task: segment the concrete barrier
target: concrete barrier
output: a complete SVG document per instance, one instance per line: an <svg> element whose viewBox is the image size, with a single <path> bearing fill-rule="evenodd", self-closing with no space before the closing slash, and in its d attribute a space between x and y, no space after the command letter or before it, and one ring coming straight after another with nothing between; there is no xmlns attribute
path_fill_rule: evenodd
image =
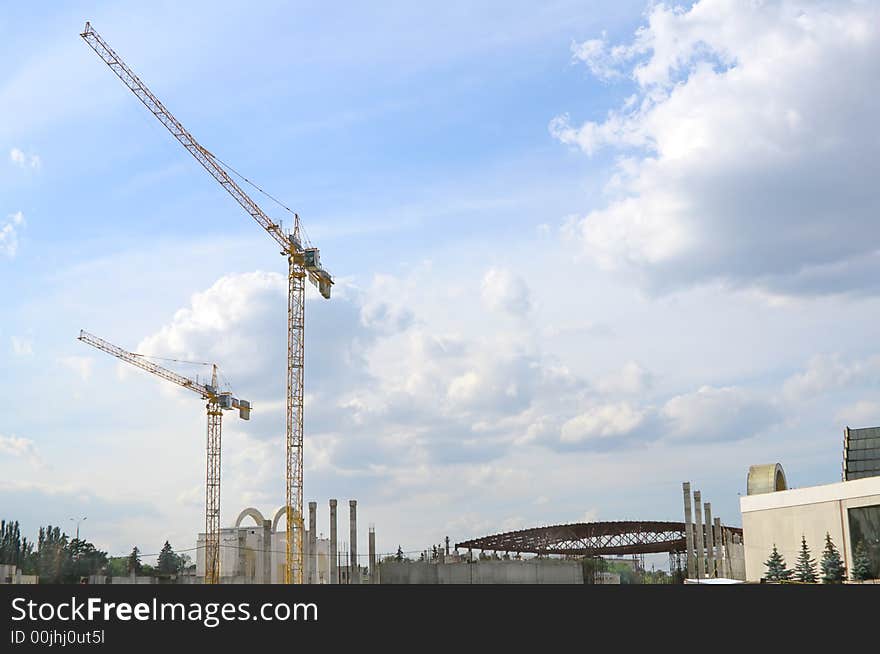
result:
<svg viewBox="0 0 880 654"><path fill-rule="evenodd" d="M478 560L471 562L450 563L410 562L387 561L380 564L380 583L385 584L584 584L581 561L542 559L529 559L527 560Z"/></svg>

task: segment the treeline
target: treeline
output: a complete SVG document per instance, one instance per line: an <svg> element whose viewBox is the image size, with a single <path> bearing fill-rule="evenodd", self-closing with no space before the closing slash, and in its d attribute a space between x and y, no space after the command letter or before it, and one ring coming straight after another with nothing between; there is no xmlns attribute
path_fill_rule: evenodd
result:
<svg viewBox="0 0 880 654"><path fill-rule="evenodd" d="M39 528L38 539L35 543L21 536L19 521L5 521L0 521L0 563L15 565L26 575L39 575L42 583L61 583L78 581L81 577L96 574L107 565L107 554L83 539L70 539L59 527L50 525Z"/></svg>
<svg viewBox="0 0 880 654"><path fill-rule="evenodd" d="M112 557L109 562L110 575L115 576L134 574L138 576L168 576L180 574L193 566L191 557L187 553L176 554L168 541L166 541L158 556L156 567L141 562L141 554L139 548L135 547L127 557Z"/></svg>
<svg viewBox="0 0 880 654"><path fill-rule="evenodd" d="M24 575L39 575L39 583L79 583L82 579L93 575L126 576L133 573L139 576L168 576L181 573L193 564L189 555L175 553L169 542L165 542L155 567L141 563L139 549L135 546L130 555L123 557L109 557L107 552L97 549L94 544L84 539L70 538L57 526L40 527L36 544L22 536L18 521L2 520L0 524L0 564L16 565Z"/></svg>

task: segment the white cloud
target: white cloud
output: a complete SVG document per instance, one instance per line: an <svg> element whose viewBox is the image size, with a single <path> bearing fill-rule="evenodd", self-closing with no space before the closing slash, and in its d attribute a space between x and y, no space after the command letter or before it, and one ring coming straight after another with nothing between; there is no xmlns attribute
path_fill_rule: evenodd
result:
<svg viewBox="0 0 880 654"><path fill-rule="evenodd" d="M652 383L652 375L637 363L632 361L626 363L622 368L601 378L596 386L602 393L611 393L634 394L642 393L649 389Z"/></svg>
<svg viewBox="0 0 880 654"><path fill-rule="evenodd" d="M880 401L863 399L843 408L837 414L837 420L842 424L852 427L864 427L880 425Z"/></svg>
<svg viewBox="0 0 880 654"><path fill-rule="evenodd" d="M11 336L10 339L12 353L16 356L22 357L23 356L31 356L33 353L33 339L23 337Z"/></svg>
<svg viewBox="0 0 880 654"><path fill-rule="evenodd" d="M400 331L410 325L413 319L412 311L399 300L414 290L414 280L402 280L391 275L380 274L374 276L369 295L364 298L364 303L361 309L361 321L364 326L387 332Z"/></svg>
<svg viewBox="0 0 880 654"><path fill-rule="evenodd" d="M13 436L5 436L0 433L0 455L25 458L35 465L42 465L42 461L35 443L29 439Z"/></svg>
<svg viewBox="0 0 880 654"><path fill-rule="evenodd" d="M880 76L880 6L875 3L790 1L759 3L701 0L686 10L657 3L631 43L611 47L596 39L574 46L574 55L603 80L627 75L637 87L635 95L601 121L588 121L578 126L563 114L549 126L555 137L590 154L605 146L621 150L606 207L596 209L572 225L569 232L602 267L633 275L646 287L661 290L718 279L733 285L754 285L782 295L880 291L880 230L873 164L880 155L880 142L872 135L880 108L880 94L871 92Z"/></svg>
<svg viewBox="0 0 880 654"><path fill-rule="evenodd" d="M17 254L19 242L18 239L18 231L25 223L23 212L19 211L7 216L6 220L0 224L0 253L12 259Z"/></svg>
<svg viewBox="0 0 880 654"><path fill-rule="evenodd" d="M284 399L283 363L286 359L286 334L287 278L277 273L255 272L225 275L205 290L193 294L189 305L176 311L172 319L156 332L141 340L134 350L143 354L193 361L216 362L234 390L252 401L271 401ZM374 313L365 321L363 317L364 301L359 291L337 280L332 300L315 299L307 293L306 349L307 353L306 392L313 395L335 391L334 402L342 391L340 380L345 379L345 386L363 381L364 366L362 359L365 346L381 331L392 329L395 319L378 319Z"/></svg>
<svg viewBox="0 0 880 654"><path fill-rule="evenodd" d="M10 161L15 165L21 168L29 168L34 169L39 168L41 164L41 160L39 156L33 153L27 154L19 148L13 148L10 150L9 157Z"/></svg>
<svg viewBox="0 0 880 654"><path fill-rule="evenodd" d="M507 269L491 268L484 274L481 285L482 298L486 306L492 310L505 312L515 316L522 317L529 313L532 306L531 295L527 283L518 275Z"/></svg>
<svg viewBox="0 0 880 654"><path fill-rule="evenodd" d="M795 374L786 379L783 386L783 395L790 401L807 400L834 390L846 388L854 384L880 381L880 356L874 356L859 360L848 362L842 361L839 355L818 355L811 358L805 370Z"/></svg>
<svg viewBox="0 0 880 654"><path fill-rule="evenodd" d="M635 408L628 403L620 403L597 406L569 420L563 424L561 431L561 442L568 444L576 444L598 439L604 439L626 435L641 425L645 418L645 412Z"/></svg>
<svg viewBox="0 0 880 654"><path fill-rule="evenodd" d="M780 420L779 412L771 402L745 389L734 387L717 388L704 386L695 392L672 397L663 407L660 415L668 421L667 433L670 438L707 441L720 440L740 440L754 436Z"/></svg>
<svg viewBox="0 0 880 654"><path fill-rule="evenodd" d="M94 361L92 358L84 356L67 356L59 358L59 362L78 376L82 381L86 381L91 377Z"/></svg>
<svg viewBox="0 0 880 654"><path fill-rule="evenodd" d="M572 43L572 58L587 65L592 74L599 79L607 81L619 78L623 76L621 65L627 61L631 55L630 49L623 46L608 47L605 32L600 39L590 39L580 43Z"/></svg>

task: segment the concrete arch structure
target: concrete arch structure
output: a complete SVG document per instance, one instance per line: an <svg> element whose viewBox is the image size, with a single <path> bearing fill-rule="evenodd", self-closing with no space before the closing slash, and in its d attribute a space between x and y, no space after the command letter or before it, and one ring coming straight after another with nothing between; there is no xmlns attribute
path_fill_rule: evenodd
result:
<svg viewBox="0 0 880 654"><path fill-rule="evenodd" d="M265 519L260 511L253 507L248 507L241 511L235 522L235 528L239 528L243 520L247 517L251 517L256 522L257 526L262 528Z"/></svg>
<svg viewBox="0 0 880 654"><path fill-rule="evenodd" d="M281 519L285 517L286 511L287 506L282 506L276 512L272 522L272 531L277 533L277 526ZM301 524L302 520L301 517L297 516L295 511L293 512L294 524L294 528L296 530L297 524Z"/></svg>
<svg viewBox="0 0 880 654"><path fill-rule="evenodd" d="M787 483L784 471L782 467L778 462L771 464L759 464L750 466L747 479L747 495L753 495L762 494L787 490Z"/></svg>

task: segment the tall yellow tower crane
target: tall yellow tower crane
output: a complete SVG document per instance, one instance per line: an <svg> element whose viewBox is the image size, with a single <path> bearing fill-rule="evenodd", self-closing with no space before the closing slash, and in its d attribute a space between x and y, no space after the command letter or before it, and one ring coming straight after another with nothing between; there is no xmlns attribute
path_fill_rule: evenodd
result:
<svg viewBox="0 0 880 654"><path fill-rule="evenodd" d="M324 298L330 297L333 280L330 274L321 267L318 248L303 246L301 235L299 216L295 214L293 234L286 234L280 224L273 221L241 188L227 172L222 163L196 141L193 137L87 22L82 37L87 43L122 81L181 144L275 241L288 261L288 305L286 436L286 554L285 583L303 583L303 399L305 283L306 277L315 285Z"/></svg>
<svg viewBox="0 0 880 654"><path fill-rule="evenodd" d="M228 392L221 392L218 387L216 364L212 364L212 377L211 384L202 384L147 360L141 355L127 351L81 329L79 340L135 366L197 393L207 400L207 444L205 521L206 525L205 569L205 584L219 584L220 573L219 542L220 524L221 440L222 410L238 409L240 418L246 420L250 418L251 406L249 402L234 397Z"/></svg>

